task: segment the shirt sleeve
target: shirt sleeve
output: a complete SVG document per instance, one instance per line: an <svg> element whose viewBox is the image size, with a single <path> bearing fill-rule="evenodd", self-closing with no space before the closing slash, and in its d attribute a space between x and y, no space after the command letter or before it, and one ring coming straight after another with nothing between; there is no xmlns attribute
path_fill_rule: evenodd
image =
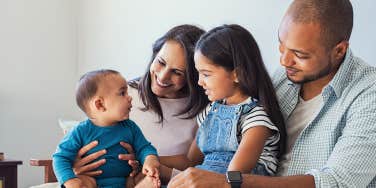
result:
<svg viewBox="0 0 376 188"><path fill-rule="evenodd" d="M258 126L264 126L274 131L277 131L278 133L278 128L274 125L270 119L268 114L265 112L264 108L260 106L256 106L248 113L241 116L239 121L241 121L239 123L241 127L241 134L242 134L247 130L253 127Z"/></svg>
<svg viewBox="0 0 376 188"><path fill-rule="evenodd" d="M314 176L314 178L316 187L367 187L376 176L376 164L375 160L376 150L376 91L376 86L374 85L372 90L370 89L357 97L351 105L345 118L344 128L325 166L320 169L312 169L306 173Z"/></svg>
<svg viewBox="0 0 376 188"><path fill-rule="evenodd" d="M196 120L197 118L197 122L198 126L202 126L201 125L205 119L209 112L212 106L212 103L209 103L205 108L204 110L203 110L198 114Z"/></svg>
<svg viewBox="0 0 376 188"><path fill-rule="evenodd" d="M56 175L58 181L61 185L65 183L68 179L76 178L76 176L73 171L73 163L76 157L78 151L81 147L80 142L78 127L74 127L73 130L67 133L59 144L57 148L55 153L53 155L53 168Z"/></svg>
<svg viewBox="0 0 376 188"><path fill-rule="evenodd" d="M153 155L158 156L156 148L148 141L146 139L143 134L141 130L133 121L129 120L128 122L130 125L132 129L133 133L133 148L134 148L137 159L138 160L142 163L140 164L144 164L145 158L149 155Z"/></svg>

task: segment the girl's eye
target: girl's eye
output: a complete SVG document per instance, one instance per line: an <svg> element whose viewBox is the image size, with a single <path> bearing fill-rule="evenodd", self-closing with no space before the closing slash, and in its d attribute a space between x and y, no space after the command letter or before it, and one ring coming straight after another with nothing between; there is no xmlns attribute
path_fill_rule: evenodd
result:
<svg viewBox="0 0 376 188"><path fill-rule="evenodd" d="M126 92L125 94L125 91L121 91L123 92L120 92L120 96L125 96Z"/></svg>
<svg viewBox="0 0 376 188"><path fill-rule="evenodd" d="M209 77L211 75L205 74L203 72L202 76L203 74L203 77Z"/></svg>

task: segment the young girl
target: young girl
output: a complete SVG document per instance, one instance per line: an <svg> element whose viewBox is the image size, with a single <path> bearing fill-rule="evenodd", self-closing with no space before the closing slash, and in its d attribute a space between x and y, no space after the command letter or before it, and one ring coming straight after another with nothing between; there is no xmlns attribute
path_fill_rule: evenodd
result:
<svg viewBox="0 0 376 188"><path fill-rule="evenodd" d="M285 151L285 130L284 123L275 94L271 80L265 68L258 45L252 35L245 29L238 25L224 25L213 29L202 36L196 46L194 57L195 66L199 73L199 79L198 84L203 88L211 103L197 118L199 125L196 141L192 145L188 157L191 164L200 164L195 167L220 173L228 171L238 171L263 175L274 175L277 169L278 157Z"/></svg>

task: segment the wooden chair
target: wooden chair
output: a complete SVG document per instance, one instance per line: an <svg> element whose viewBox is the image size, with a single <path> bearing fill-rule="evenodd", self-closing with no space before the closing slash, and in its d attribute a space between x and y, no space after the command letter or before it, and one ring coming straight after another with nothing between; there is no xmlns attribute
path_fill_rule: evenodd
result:
<svg viewBox="0 0 376 188"><path fill-rule="evenodd" d="M44 166L44 183L58 182L57 181L57 180L53 170L52 164L52 160L44 160L34 159L30 159L30 165L33 166Z"/></svg>

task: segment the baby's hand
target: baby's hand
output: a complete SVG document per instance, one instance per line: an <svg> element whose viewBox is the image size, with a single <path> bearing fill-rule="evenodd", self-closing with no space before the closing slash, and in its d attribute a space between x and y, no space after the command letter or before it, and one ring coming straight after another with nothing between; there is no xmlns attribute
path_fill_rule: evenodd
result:
<svg viewBox="0 0 376 188"><path fill-rule="evenodd" d="M157 178L159 181L159 169L160 165L159 161L157 157L153 155L148 155L150 156L147 156L144 163L143 168L142 170L143 174L148 176Z"/></svg>

